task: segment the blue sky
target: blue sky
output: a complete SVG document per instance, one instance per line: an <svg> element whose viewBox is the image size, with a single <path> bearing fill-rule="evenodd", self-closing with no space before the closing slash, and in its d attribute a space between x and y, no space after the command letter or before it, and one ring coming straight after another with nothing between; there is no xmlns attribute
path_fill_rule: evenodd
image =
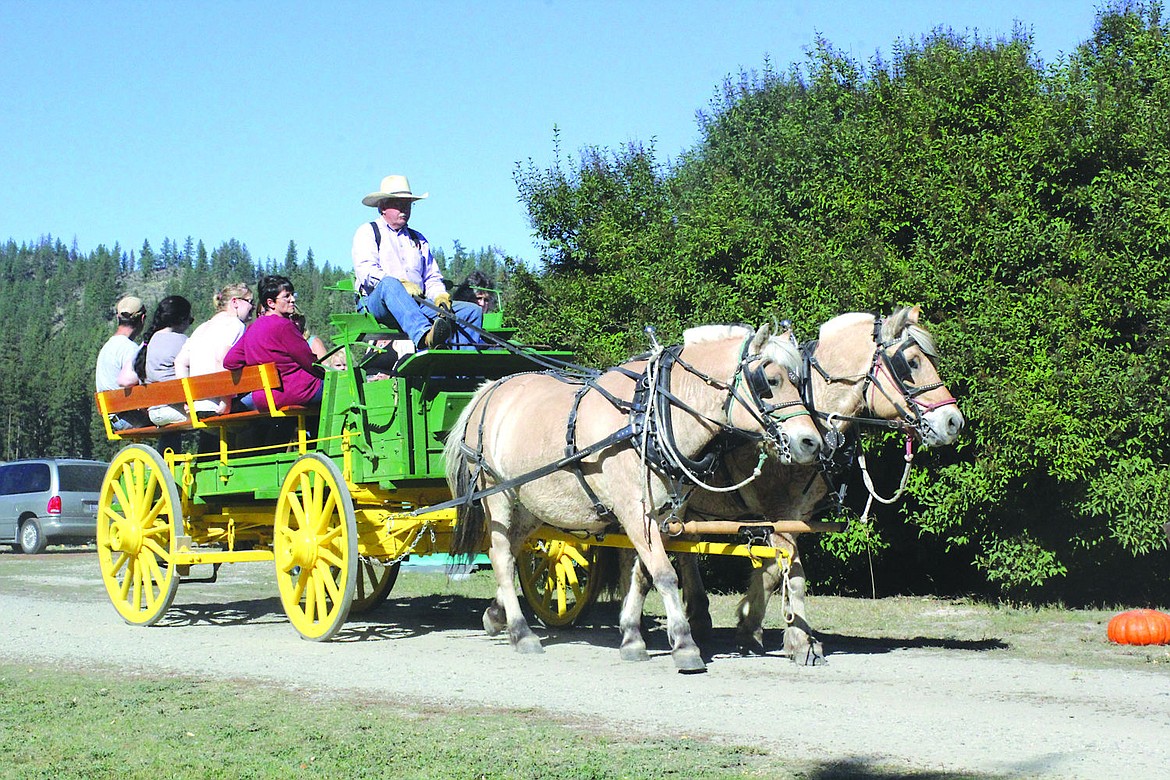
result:
<svg viewBox="0 0 1170 780"><path fill-rule="evenodd" d="M48 234L89 253L100 244L138 250L146 238L157 251L164 238L204 240L209 250L231 237L242 241L256 258L283 258L292 239L302 256L311 247L317 260L347 267L353 230L377 214L359 203L389 173L406 173L415 191L429 191L431 197L416 206L410 223L450 254L456 239L471 250L494 244L513 256L533 261L539 256L512 177L517 163L546 167L554 161L553 127L559 128L562 156L573 157L585 145L617 148L631 141L654 143L660 162L675 158L698 141L695 113L706 108L724 79L771 61L778 70L802 59L819 35L860 62L940 26L993 38L1009 36L1016 19L1032 32L1041 59L1052 63L1091 35L1098 3L1077 0L836 2L656 1L360 3L342 2L140 2L0 0L0 104L0 238L29 244Z"/></svg>

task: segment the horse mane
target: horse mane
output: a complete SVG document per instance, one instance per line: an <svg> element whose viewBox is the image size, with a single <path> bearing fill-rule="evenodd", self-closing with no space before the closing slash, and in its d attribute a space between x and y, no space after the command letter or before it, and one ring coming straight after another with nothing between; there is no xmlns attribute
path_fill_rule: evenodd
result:
<svg viewBox="0 0 1170 780"><path fill-rule="evenodd" d="M905 308L884 319L882 334L883 340L892 341L909 338L916 344L931 358L937 360L938 352L935 341L931 335L923 326L910 321L908 317L902 315L909 310ZM873 314L865 312L852 312L839 315L825 322L820 329L820 338L824 339L840 330L862 323L872 324ZM900 329L895 333L892 326L896 323L900 323Z"/></svg>
<svg viewBox="0 0 1170 780"><path fill-rule="evenodd" d="M754 330L744 325L713 324L689 328L684 331L684 347L702 343L726 339L734 337L745 338L753 334Z"/></svg>
<svg viewBox="0 0 1170 780"><path fill-rule="evenodd" d="M819 330L819 337L824 340L838 331L853 326L862 322L866 322L872 324L873 318L872 314L864 312L853 312L841 314L835 317L822 324Z"/></svg>
<svg viewBox="0 0 1170 780"><path fill-rule="evenodd" d="M755 329L745 325L733 325L715 324L690 328L684 331L684 346L732 338L749 339L756 333ZM796 375L800 375L803 370L803 362L797 348L785 339L772 334L761 353L762 356L780 364Z"/></svg>
<svg viewBox="0 0 1170 780"><path fill-rule="evenodd" d="M933 360L937 360L939 356L933 337L922 327L916 324L912 324L906 330L906 336L913 340L920 348L927 355Z"/></svg>

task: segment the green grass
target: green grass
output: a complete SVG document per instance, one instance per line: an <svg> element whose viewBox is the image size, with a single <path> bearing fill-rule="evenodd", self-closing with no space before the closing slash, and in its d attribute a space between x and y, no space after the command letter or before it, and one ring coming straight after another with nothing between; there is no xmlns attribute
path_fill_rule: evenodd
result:
<svg viewBox="0 0 1170 780"><path fill-rule="evenodd" d="M649 777L716 778L777 777L775 760L752 748L721 745L690 738L630 739L550 720L546 714L418 707L390 702L320 696L245 682L116 676L108 672L68 671L0 664L0 777L58 779L205 778L631 778Z"/></svg>

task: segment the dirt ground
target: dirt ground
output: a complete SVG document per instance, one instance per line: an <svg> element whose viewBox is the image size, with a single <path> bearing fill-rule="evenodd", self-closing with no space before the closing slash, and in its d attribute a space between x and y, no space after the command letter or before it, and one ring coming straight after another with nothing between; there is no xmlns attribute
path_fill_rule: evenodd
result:
<svg viewBox="0 0 1170 780"><path fill-rule="evenodd" d="M1153 778L1170 776L1170 670L1165 665L1130 669L1095 669L1001 657L985 650L930 642L854 643L832 648L826 667L797 667L776 651L764 656L742 657L734 653L731 627L719 626L705 648L710 660L706 675L676 674L661 629L650 633L651 661L633 664L619 661L614 626L552 631L538 628L546 653L520 657L502 639L486 637L479 623L484 601L456 596L394 597L371 615L351 620L332 643L302 641L283 616L268 564L225 566L216 585L183 583L172 608L157 627L143 628L125 625L107 601L93 552L55 553L32 557L0 553L1 659L26 663L119 669L131 674L179 673L202 678L247 678L314 693L455 706L468 705L547 711L568 721L618 732L708 738L769 750L780 764L791 758L821 763L854 762L860 776L939 775L961 772L1016 778Z"/></svg>

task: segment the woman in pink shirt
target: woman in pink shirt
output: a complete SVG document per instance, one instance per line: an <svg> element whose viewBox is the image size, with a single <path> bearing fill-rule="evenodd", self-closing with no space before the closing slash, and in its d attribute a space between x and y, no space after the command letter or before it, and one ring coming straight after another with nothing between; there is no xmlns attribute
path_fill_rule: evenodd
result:
<svg viewBox="0 0 1170 780"><path fill-rule="evenodd" d="M295 291L288 277L277 275L262 277L258 286L258 297L261 308L260 314L223 358L223 364L225 369L237 369L247 365L275 363L282 387L272 391L276 407L318 405L322 398L324 369L315 363L316 358L303 336L290 318L295 309ZM262 390L240 399L246 408L264 409L266 405L265 395Z"/></svg>

